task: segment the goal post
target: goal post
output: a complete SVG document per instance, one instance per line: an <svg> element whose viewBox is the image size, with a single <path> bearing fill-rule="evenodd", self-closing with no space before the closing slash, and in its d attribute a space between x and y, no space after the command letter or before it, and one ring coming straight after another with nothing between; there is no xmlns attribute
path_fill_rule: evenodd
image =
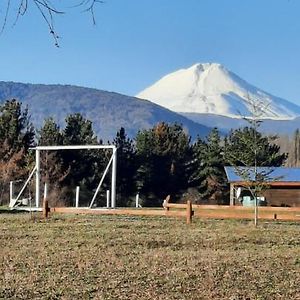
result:
<svg viewBox="0 0 300 300"><path fill-rule="evenodd" d="M107 165L99 184L91 201L89 207L91 208L98 193L101 187L101 185L111 165L112 172L111 183L111 208L116 208L116 190L117 156L117 149L115 145L65 145L63 146L38 146L31 149L35 151L36 155L35 178L36 179L35 186L35 197L36 207L40 207L40 151L47 151L70 150L87 150L108 149L112 149L112 155Z"/></svg>

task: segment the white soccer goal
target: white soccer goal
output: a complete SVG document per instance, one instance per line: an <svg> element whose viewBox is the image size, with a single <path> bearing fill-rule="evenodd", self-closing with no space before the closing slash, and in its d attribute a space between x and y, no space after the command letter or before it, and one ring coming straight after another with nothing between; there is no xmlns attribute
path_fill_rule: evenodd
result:
<svg viewBox="0 0 300 300"><path fill-rule="evenodd" d="M112 166L111 189L110 197L111 203L111 208L116 208L116 174L117 154L117 150L116 146L112 145L66 145L64 146L38 146L31 149L35 151L35 158L36 163L33 169L25 183L15 199L10 199L10 206L11 208L15 207L19 200L23 192L33 176L35 175L35 202L36 208L41 207L40 194L40 187L41 183L40 176L40 152L43 151L74 150L112 149L112 154L102 176L94 194L89 205L89 208L92 208L98 193L107 174L109 170L110 166Z"/></svg>

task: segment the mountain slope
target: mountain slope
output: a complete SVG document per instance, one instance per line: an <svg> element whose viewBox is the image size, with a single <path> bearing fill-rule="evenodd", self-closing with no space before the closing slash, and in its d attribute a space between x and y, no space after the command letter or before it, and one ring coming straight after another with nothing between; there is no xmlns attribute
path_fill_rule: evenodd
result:
<svg viewBox="0 0 300 300"><path fill-rule="evenodd" d="M192 120L197 123L207 126L214 126L218 128L222 134L226 134L232 129L236 129L244 127L250 125L247 121L241 118L237 119L219 115L209 114L187 113L183 113L184 116ZM267 135L283 135L294 136L295 130L300 128L300 117L296 117L295 119L288 120L264 119L260 125L259 130L263 133Z"/></svg>
<svg viewBox="0 0 300 300"><path fill-rule="evenodd" d="M80 113L85 117L93 121L93 127L99 138L103 139L103 141L111 140L122 126L125 128L130 137L134 137L138 130L149 128L162 121L182 124L185 129L195 138L197 135L204 136L209 132L209 128L198 124L182 116L150 102L116 93L81 87L65 85L54 85L28 84L9 82L0 82L0 104L9 99L16 98L24 104L28 106L31 118L36 128L40 128L45 118L52 116L62 128L63 127L65 118L68 114L76 113Z"/></svg>
<svg viewBox="0 0 300 300"><path fill-rule="evenodd" d="M210 63L204 64L197 64L187 69L182 69L167 75L137 95L137 97L149 100L157 104L179 113L205 113L221 115L231 117L251 116L251 102L256 101L263 103L264 111L263 118L280 119L291 119L300 115L300 107L288 101L270 94L253 86L219 64Z"/></svg>

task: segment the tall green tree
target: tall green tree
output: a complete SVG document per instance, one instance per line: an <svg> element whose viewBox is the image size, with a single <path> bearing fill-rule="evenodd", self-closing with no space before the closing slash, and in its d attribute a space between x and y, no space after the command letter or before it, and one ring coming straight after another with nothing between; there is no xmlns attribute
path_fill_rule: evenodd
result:
<svg viewBox="0 0 300 300"><path fill-rule="evenodd" d="M130 201L129 198L134 195L136 191L135 183L136 165L137 167L135 156L136 152L134 144L132 139L128 138L124 128L121 128L117 133L115 139L114 137L113 143L117 148L117 186L118 206L124 206L128 205Z"/></svg>
<svg viewBox="0 0 300 300"><path fill-rule="evenodd" d="M53 118L46 118L42 127L38 132L38 144L40 145L49 146L58 145L62 145L63 141L63 137L60 128Z"/></svg>
<svg viewBox="0 0 300 300"><path fill-rule="evenodd" d="M93 191L96 187L102 175L104 169L103 165L107 160L107 154L102 151L92 150L64 150L62 153L63 162L65 170L69 170L69 174L63 182L73 190L79 185L81 188L81 197L90 200L89 198L93 195ZM95 145L99 143L93 129L91 120L85 119L81 114L78 113L67 116L66 121L66 125L62 133L63 145Z"/></svg>
<svg viewBox="0 0 300 300"><path fill-rule="evenodd" d="M0 141L3 145L4 141L9 147L15 151L18 151L23 148L26 152L34 143L35 134L33 125L30 121L30 117L28 112L28 108L22 109L22 103L14 99L5 102L0 108Z"/></svg>
<svg viewBox="0 0 300 300"><path fill-rule="evenodd" d="M54 151L42 151L40 155L42 182L47 183L48 185L48 199L52 205L56 205L56 199L63 199L63 195L61 191L63 190L63 183L70 170L64 168L62 153L61 151ZM49 146L62 145L63 141L63 137L60 128L52 118L49 118L44 121L43 127L38 131L38 145Z"/></svg>
<svg viewBox="0 0 300 300"><path fill-rule="evenodd" d="M94 179L95 170L96 166L93 162L95 155L95 151L78 150L74 151L70 150L62 151L63 159L66 169L70 167L70 174L72 175L67 177L74 185L79 183L84 179L91 183ZM80 145L97 144L97 138L94 133L92 126L92 121L85 119L81 114L78 113L70 115L66 118L66 125L62 133L63 145Z"/></svg>
<svg viewBox="0 0 300 300"><path fill-rule="evenodd" d="M4 203L8 201L8 191L9 181L17 179L21 179L26 176L31 160L28 149L34 145L34 138L35 134L33 126L30 121L30 117L27 108L22 109L22 104L15 99L6 101L3 105L0 106L0 141L1 145L0 150L0 202Z"/></svg>
<svg viewBox="0 0 300 300"><path fill-rule="evenodd" d="M206 141L198 138L196 142L193 146L193 171L190 178L190 183L198 189L200 196L203 200L211 200L215 201L219 204L224 204L226 201L226 176L224 171L224 167L223 148L221 145L221 141L219 133L217 129L218 128L214 128L207 137Z"/></svg>
<svg viewBox="0 0 300 300"><path fill-rule="evenodd" d="M280 166L283 164L287 157L286 153L280 153L280 147L272 142L276 137L267 137L262 135L259 131L252 127L244 127L244 128L231 131L227 138L225 140L224 152L225 154L225 160L226 164L230 165L245 166L254 166L255 164L258 166L271 166L275 167Z"/></svg>
<svg viewBox="0 0 300 300"><path fill-rule="evenodd" d="M66 121L66 125L63 131L63 143L66 145L78 145L97 144L97 138L94 132L92 127L92 123L90 120L86 119L79 113L74 113L76 114L71 114L67 116Z"/></svg>
<svg viewBox="0 0 300 300"><path fill-rule="evenodd" d="M160 205L162 200L169 194L176 197L181 190L187 188L188 177L185 169L190 158L191 151L190 144L190 137L186 134L181 126L177 124L171 125L164 123L160 123L151 129L142 131L137 134L136 140L136 144L139 166L137 173L137 184L141 194L149 199L149 205Z"/></svg>

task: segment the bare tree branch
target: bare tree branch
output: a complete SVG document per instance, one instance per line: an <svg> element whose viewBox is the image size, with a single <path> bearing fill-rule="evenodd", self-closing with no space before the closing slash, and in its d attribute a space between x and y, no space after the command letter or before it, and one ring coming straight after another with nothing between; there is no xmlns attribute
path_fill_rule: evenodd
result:
<svg viewBox="0 0 300 300"><path fill-rule="evenodd" d="M3 33L8 24L10 14L15 14L15 20L13 23L13 27L18 21L19 17L25 15L29 8L29 3L33 3L39 12L47 26L49 30L50 34L53 38L55 43L55 46L59 47L59 39L54 22L55 16L65 14L67 10L63 9L57 9L52 1L48 0L5 0L5 11L1 28L0 35ZM78 2L77 0L72 0L77 3L70 8L76 8L80 7L83 8L83 12L89 12L92 18L93 24L96 24L95 11L95 5L101 3L105 2L101 0L82 0Z"/></svg>

